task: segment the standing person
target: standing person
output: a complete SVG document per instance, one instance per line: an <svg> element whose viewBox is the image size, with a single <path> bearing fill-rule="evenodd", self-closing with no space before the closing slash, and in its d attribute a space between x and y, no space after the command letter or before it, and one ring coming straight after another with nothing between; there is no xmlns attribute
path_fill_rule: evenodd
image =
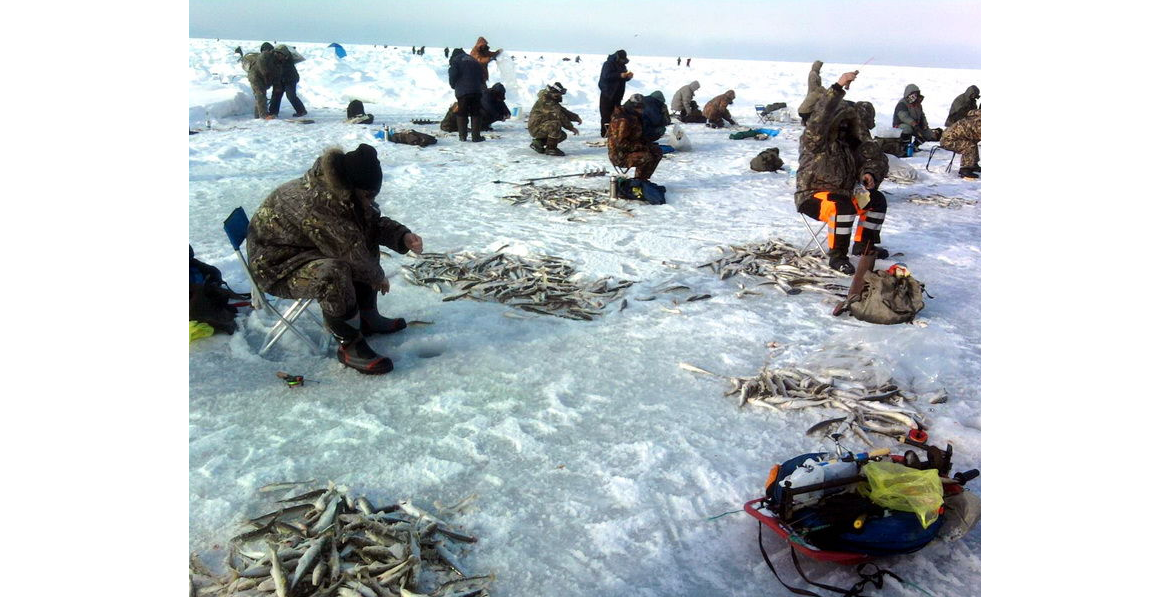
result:
<svg viewBox="0 0 1170 597"><path fill-rule="evenodd" d="M483 71L479 63L460 48L456 48L452 52L449 61L449 83L455 93L458 104L456 111L457 128L460 141L467 141L469 118L470 120L471 142L480 142L485 139L480 135L481 117L481 98L484 88Z"/></svg>
<svg viewBox="0 0 1170 597"><path fill-rule="evenodd" d="M968 116L971 111L979 109L978 100L980 97L980 91L977 86L971 85L965 92L956 97L953 101L947 118L944 123L946 127L950 127L960 120Z"/></svg>
<svg viewBox="0 0 1170 597"><path fill-rule="evenodd" d="M975 109L968 112L964 117L947 127L940 140L940 145L945 149L961 154L961 158L959 174L965 179L974 180L980 177L981 169L979 162L979 150L978 145L981 140L981 109Z"/></svg>
<svg viewBox="0 0 1170 597"><path fill-rule="evenodd" d="M601 119L601 136L606 137L612 113L616 107L620 105L624 96L626 82L633 77L633 73L628 71L626 65L629 61L625 50L621 49L608 56L602 68L598 84L601 93L599 107Z"/></svg>
<svg viewBox="0 0 1170 597"><path fill-rule="evenodd" d="M285 44L277 45L273 52L279 67L280 77L273 83L272 94L267 113L274 117L279 114L282 96L287 96L290 104L294 109L294 117L302 117L307 115L307 111L296 93L296 87L299 80L299 73L295 65L296 61L291 50Z"/></svg>
<svg viewBox="0 0 1170 597"><path fill-rule="evenodd" d="M894 112L892 126L900 129L902 133L902 141L913 142L916 147L925 141L937 141L942 129L934 130L930 129L922 105L923 96L916 84L910 84L905 87L903 98L897 103Z"/></svg>
<svg viewBox="0 0 1170 597"><path fill-rule="evenodd" d="M492 51L487 41L484 37L479 37L476 42L470 54L482 67L482 78L485 83L489 77L488 68L488 62L495 60L502 51L502 48Z"/></svg>
<svg viewBox="0 0 1170 597"><path fill-rule="evenodd" d="M798 116L800 117L802 125L806 125L813 108L819 99L824 95L825 91L824 87L822 86L820 72L823 65L823 61L817 60L812 65L808 78L808 90L805 98L798 108Z"/></svg>
<svg viewBox="0 0 1170 597"><path fill-rule="evenodd" d="M676 62L676 66L681 66L682 59L680 58L682 57L678 57Z"/></svg>
<svg viewBox="0 0 1170 597"><path fill-rule="evenodd" d="M399 332L407 326L402 318L388 319L378 313L376 292L387 293L390 285L380 263L380 245L404 255L409 250L423 252L423 240L404 225L382 215L375 199L381 188L382 172L375 148L365 144L345 154L340 147L328 147L304 175L283 184L266 197L251 219L246 241L254 280L260 290L283 298L309 298L318 300L328 330L339 342L337 357L342 364L365 374L384 374L393 370L392 360L373 351L364 338L374 334Z"/></svg>
<svg viewBox="0 0 1170 597"><path fill-rule="evenodd" d="M449 59L449 56L450 52L449 48L445 47L444 50L444 57Z"/></svg>
<svg viewBox="0 0 1170 597"><path fill-rule="evenodd" d="M716 96L707 102L702 111L703 115L707 120L707 126L714 128L722 128L725 126L723 122L725 119L731 126L737 124L731 116L728 108L736 97L733 89L726 92Z"/></svg>
<svg viewBox="0 0 1170 597"><path fill-rule="evenodd" d="M634 179L649 180L664 155L658 144L645 140L642 116L644 108L643 97L634 93L626 103L614 110L607 142L608 153L611 164L619 168L636 168Z"/></svg>
<svg viewBox="0 0 1170 597"><path fill-rule="evenodd" d="M675 114L680 116L687 112L691 101L694 100L694 92L698 90L702 85L696 80L679 88L672 97L671 104L671 111Z"/></svg>
<svg viewBox="0 0 1170 597"><path fill-rule="evenodd" d="M888 258L888 251L874 246L880 243L880 231L886 215L886 199L876 186L888 171L888 165L862 123L858 110L843 101L846 89L859 73L855 71L842 74L838 82L833 84L816 103L800 140L796 191L794 198L798 212L826 223L829 228L828 247L829 267L850 275L856 271L847 254L854 222L860 215L861 223L854 238L854 252L859 254L866 249L872 250L879 259ZM868 201L861 204L853 193L858 182L868 191Z"/></svg>
<svg viewBox="0 0 1170 597"><path fill-rule="evenodd" d="M417 55L417 50L415 46L412 46L411 51L412 55Z"/></svg>
<svg viewBox="0 0 1170 597"><path fill-rule="evenodd" d="M267 91L279 80L281 70L274 54L272 44L266 42L262 45L260 53L249 53L242 56L241 63L245 71L254 96L254 118L272 119L273 115L269 115Z"/></svg>
<svg viewBox="0 0 1170 597"><path fill-rule="evenodd" d="M561 129L567 129L575 135L580 133L571 122L582 123L582 119L576 114L563 107L561 103L566 89L558 82L540 91L528 117L528 130L533 139L530 147L538 153L554 156L566 155L556 146L568 137Z"/></svg>
<svg viewBox="0 0 1170 597"><path fill-rule="evenodd" d="M686 61L686 66L689 68L691 65L691 58L688 58Z"/></svg>
<svg viewBox="0 0 1170 597"><path fill-rule="evenodd" d="M420 46L418 53L420 55L425 55L425 46Z"/></svg>

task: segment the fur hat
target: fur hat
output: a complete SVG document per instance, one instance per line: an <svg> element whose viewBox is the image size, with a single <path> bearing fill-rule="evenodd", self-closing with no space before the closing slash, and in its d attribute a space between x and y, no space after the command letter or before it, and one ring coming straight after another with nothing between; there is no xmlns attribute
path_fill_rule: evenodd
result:
<svg viewBox="0 0 1170 597"><path fill-rule="evenodd" d="M376 192L380 191L382 180L382 170L377 155L376 149L367 144L362 143L355 150L345 153L342 157L342 171L346 182L355 188Z"/></svg>
<svg viewBox="0 0 1170 597"><path fill-rule="evenodd" d="M626 51L624 49L620 49L615 52L615 56L617 57L618 61L624 63L628 63L628 59Z"/></svg>
<svg viewBox="0 0 1170 597"><path fill-rule="evenodd" d="M623 105L623 108L630 109L637 107L644 107L644 97L640 94L632 94Z"/></svg>

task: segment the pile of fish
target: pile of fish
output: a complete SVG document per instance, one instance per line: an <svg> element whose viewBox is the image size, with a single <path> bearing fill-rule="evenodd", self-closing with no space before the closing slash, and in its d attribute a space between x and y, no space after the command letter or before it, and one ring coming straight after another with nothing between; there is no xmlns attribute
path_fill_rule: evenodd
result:
<svg viewBox="0 0 1170 597"><path fill-rule="evenodd" d="M766 364L754 376L736 377L719 375L682 362L679 367L689 371L721 377L730 381L733 386L724 395L737 395L740 406L750 404L779 412L809 408L837 409L845 416L828 418L810 427L806 432L809 436L843 434L850 429L869 446L874 445L869 432L895 437L907 434L910 429L925 429L923 416L906 403L922 400L934 405L947 400L945 390L920 395L901 388L889 377L880 372L869 359L868 364L856 366L833 366L814 369L794 365L773 367Z"/></svg>
<svg viewBox="0 0 1170 597"><path fill-rule="evenodd" d="M413 284L430 287L437 292L443 292L440 285L445 284L455 289L455 293L442 299L447 302L466 297L476 300L501 302L529 312L578 320L591 320L600 315L609 302L616 300L634 281L616 281L607 277L590 282L585 281L566 260L551 256L522 256L502 252L503 247L494 253L483 256L467 252L453 254L421 253L412 264L403 266L405 279Z"/></svg>
<svg viewBox="0 0 1170 597"><path fill-rule="evenodd" d="M721 248L724 254L718 259L698 266L699 268L710 267L722 280L740 274L765 278L770 281L756 285L775 285L787 294L797 294L804 288L834 294L847 293L848 285L839 283L846 275L828 267L826 262L819 253L802 252L780 239L773 239L759 243ZM756 293L744 288L737 296Z"/></svg>
<svg viewBox="0 0 1170 597"><path fill-rule="evenodd" d="M507 195L503 197L514 205L518 205L533 202L548 210L568 214L578 210L585 211L599 212L611 209L620 211L632 217L632 210L621 206L624 201L611 199L608 191L563 185L549 187L527 186L520 187L520 195Z"/></svg>
<svg viewBox="0 0 1170 597"><path fill-rule="evenodd" d="M485 597L493 576L468 576L458 561L456 544L471 544L478 540L406 500L376 508L364 497L353 497L346 488L329 482L329 486L277 502L278 509L248 522L250 529L231 539L224 562L225 574L215 574L195 553L190 557L189 597L216 596L337 597ZM436 502L440 514L457 513L475 499L474 495L445 510ZM261 492L290 489L303 483L280 483L261 488Z"/></svg>
<svg viewBox="0 0 1170 597"><path fill-rule="evenodd" d="M936 194L927 196L910 196L907 200L913 203L927 205L931 205L953 209L959 209L964 206L971 206L980 203L975 199L969 199L954 197L948 197Z"/></svg>

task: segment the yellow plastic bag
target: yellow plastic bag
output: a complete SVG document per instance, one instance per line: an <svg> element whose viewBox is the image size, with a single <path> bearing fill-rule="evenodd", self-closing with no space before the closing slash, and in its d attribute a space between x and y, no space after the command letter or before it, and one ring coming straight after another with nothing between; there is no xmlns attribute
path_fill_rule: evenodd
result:
<svg viewBox="0 0 1170 597"><path fill-rule="evenodd" d="M189 321L190 340L189 343L191 343L198 339L211 336L214 334L214 329L208 324L196 321Z"/></svg>
<svg viewBox="0 0 1170 597"><path fill-rule="evenodd" d="M861 485L858 490L877 505L894 510L916 513L924 528L927 528L937 520L940 508L943 504L943 495L941 481L936 469L919 470L891 462L871 462L863 466L861 473L868 479L868 485Z"/></svg>

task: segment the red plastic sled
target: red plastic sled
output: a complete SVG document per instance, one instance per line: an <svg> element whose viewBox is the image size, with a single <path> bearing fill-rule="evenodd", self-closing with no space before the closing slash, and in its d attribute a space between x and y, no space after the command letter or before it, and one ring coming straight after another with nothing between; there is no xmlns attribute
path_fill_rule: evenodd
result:
<svg viewBox="0 0 1170 597"><path fill-rule="evenodd" d="M808 557L818 561L834 563L845 565L853 565L871 561L874 557L864 554L845 552L821 550L802 541L792 533L792 529L782 523L762 508L755 507L766 498L758 498L744 504L744 510L790 543L801 553Z"/></svg>

